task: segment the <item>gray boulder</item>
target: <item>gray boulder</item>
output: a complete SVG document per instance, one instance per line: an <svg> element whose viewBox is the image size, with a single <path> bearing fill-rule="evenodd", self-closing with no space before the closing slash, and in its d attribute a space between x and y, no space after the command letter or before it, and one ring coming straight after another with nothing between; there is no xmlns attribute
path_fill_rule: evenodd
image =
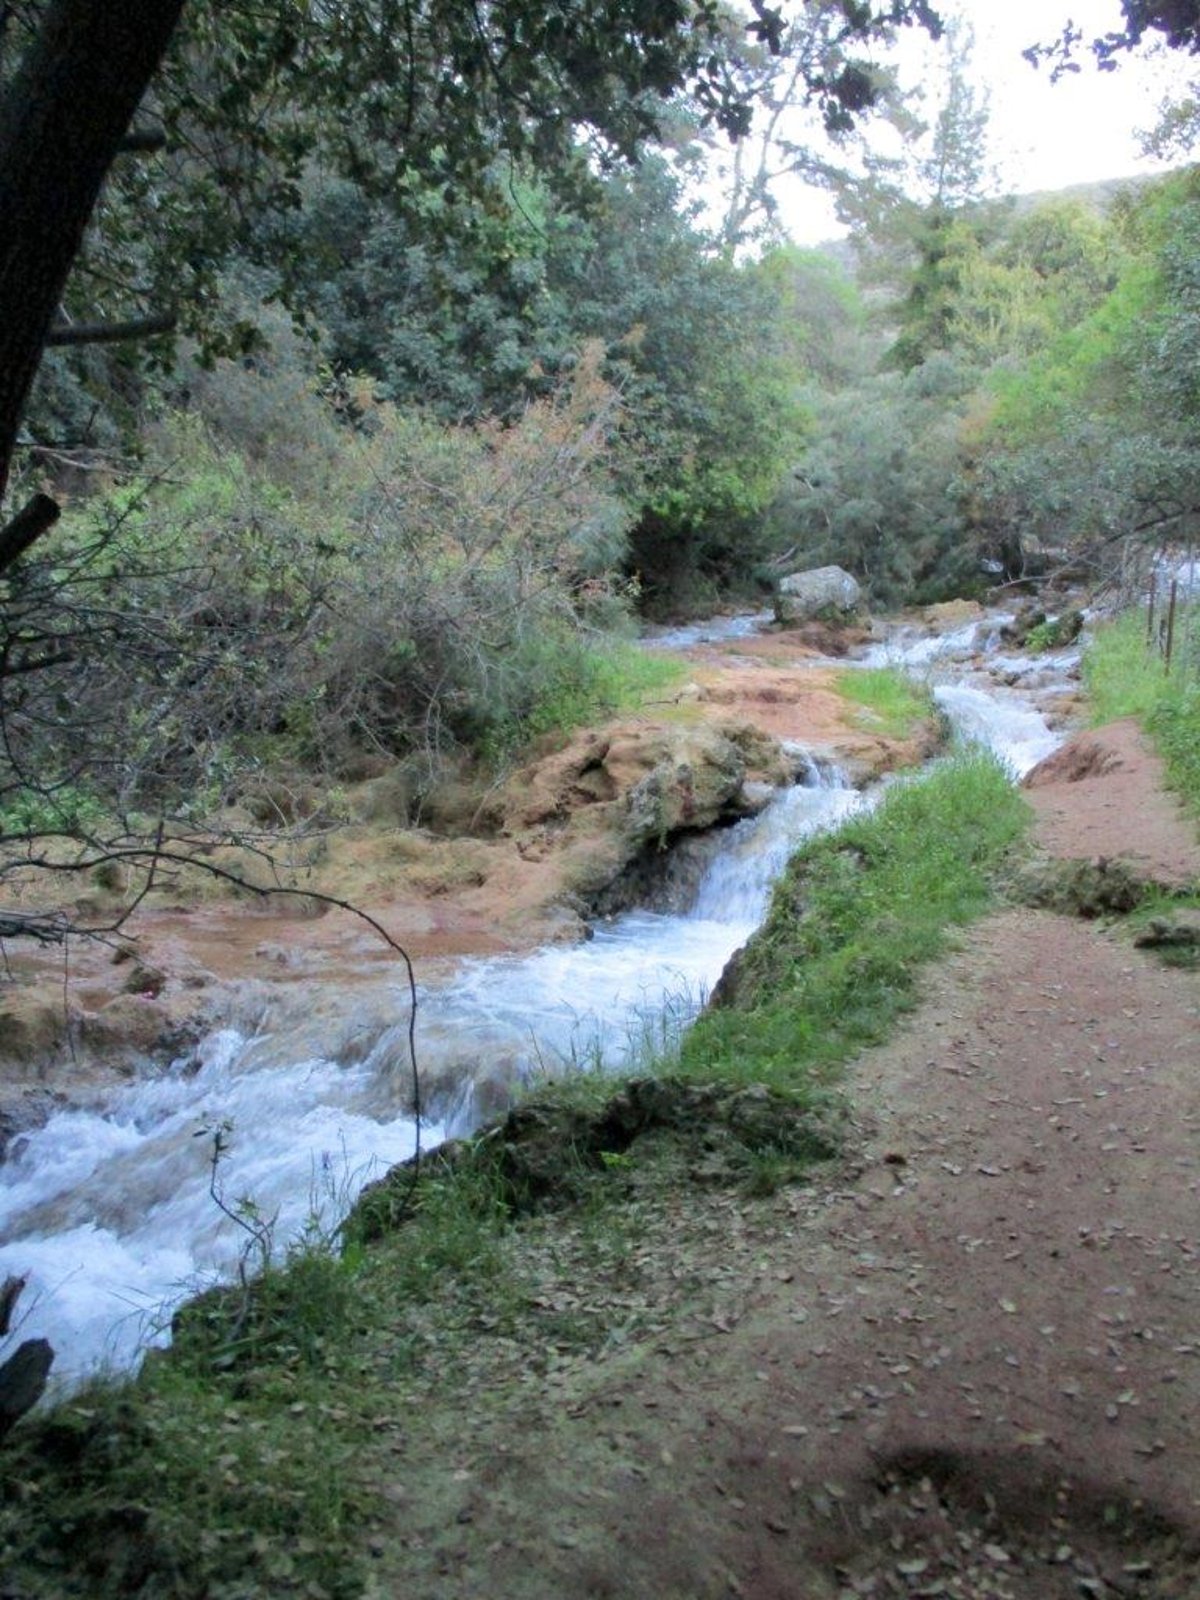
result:
<svg viewBox="0 0 1200 1600"><path fill-rule="evenodd" d="M778 623L801 623L817 619L833 621L852 618L860 611L862 604L862 591L856 579L842 568L833 565L785 576L780 580L774 602L775 616Z"/></svg>

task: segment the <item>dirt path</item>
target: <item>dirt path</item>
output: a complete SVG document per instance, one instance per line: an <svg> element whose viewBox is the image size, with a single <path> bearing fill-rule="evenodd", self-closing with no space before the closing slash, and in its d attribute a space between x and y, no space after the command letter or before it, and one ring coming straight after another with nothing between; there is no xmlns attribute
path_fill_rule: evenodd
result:
<svg viewBox="0 0 1200 1600"><path fill-rule="evenodd" d="M1122 1596L1183 1600L1200 1592L1200 976L1161 965L1115 928L1011 909L976 928L931 982L926 1001L894 1043L866 1054L848 1074L862 1135L856 1166L757 1203L692 1188L638 1223L618 1273L590 1262L586 1232L557 1242L558 1265L577 1265L576 1315L626 1293L652 1330L589 1357L547 1355L500 1342L466 1369L452 1402L432 1397L418 1424L393 1444L395 1519L378 1530L378 1593L420 1596L794 1600L904 1595L989 1600ZM1137 854L1183 877L1200 874L1195 835L1161 791L1157 765L1134 728L1101 739L1098 756L1062 759L1033 791L1042 846L1059 855Z"/></svg>

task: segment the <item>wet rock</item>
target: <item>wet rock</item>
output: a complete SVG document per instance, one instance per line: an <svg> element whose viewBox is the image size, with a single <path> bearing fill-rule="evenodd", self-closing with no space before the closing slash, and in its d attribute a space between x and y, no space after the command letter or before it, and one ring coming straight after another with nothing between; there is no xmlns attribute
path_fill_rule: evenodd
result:
<svg viewBox="0 0 1200 1600"><path fill-rule="evenodd" d="M622 832L638 846L653 841L664 845L675 833L708 828L718 822L739 797L745 773L745 758L733 741L711 730L695 730L627 792Z"/></svg>
<svg viewBox="0 0 1200 1600"><path fill-rule="evenodd" d="M970 622L982 619L986 612L978 601L965 599L954 599L927 606L922 613L922 619L927 627L938 634L955 631Z"/></svg>
<svg viewBox="0 0 1200 1600"><path fill-rule="evenodd" d="M832 565L789 575L780 579L774 603L776 621L782 624L802 623L813 620L836 621L857 616L863 604L861 587L853 576L839 566Z"/></svg>
<svg viewBox="0 0 1200 1600"><path fill-rule="evenodd" d="M1075 642L1082 632L1085 620L1082 610L1070 609L1051 617L1040 607L1026 607L1001 629L1001 637L1005 642L1018 648L1037 650L1061 649Z"/></svg>
<svg viewBox="0 0 1200 1600"><path fill-rule="evenodd" d="M839 659L846 656L855 649L872 641L871 629L855 619L832 621L815 619L810 621L788 627L787 639L818 655Z"/></svg>
<svg viewBox="0 0 1200 1600"><path fill-rule="evenodd" d="M41 1127L57 1112L68 1105L67 1096L49 1089L33 1087L0 1089L0 1163L18 1154L24 1142L22 1136Z"/></svg>
<svg viewBox="0 0 1200 1600"><path fill-rule="evenodd" d="M1124 764L1121 754L1102 739L1088 734L1080 734L1037 765L1022 779L1022 787L1035 788L1061 783L1072 783L1103 776L1120 769Z"/></svg>
<svg viewBox="0 0 1200 1600"><path fill-rule="evenodd" d="M0 1365L0 1439L4 1438L18 1420L34 1407L44 1392L54 1357L50 1344L44 1338L23 1341L11 1356Z"/></svg>
<svg viewBox="0 0 1200 1600"><path fill-rule="evenodd" d="M68 1050L69 1016L61 998L51 1002L40 992L17 989L9 992L0 991L0 1065L8 1077L29 1078L42 1076L50 1063Z"/></svg>
<svg viewBox="0 0 1200 1600"><path fill-rule="evenodd" d="M588 911L593 918L606 918L637 907L669 915L682 914L692 905L706 869L720 848L720 832L684 836L669 849L662 849L655 843L642 847L617 875L590 894L587 900Z"/></svg>
<svg viewBox="0 0 1200 1600"><path fill-rule="evenodd" d="M121 994L95 1013L81 1018L78 1029L81 1052L93 1062L131 1077L147 1065L161 1065L181 1054L194 1043L202 1029L200 1019L185 1023L166 1012L150 993Z"/></svg>

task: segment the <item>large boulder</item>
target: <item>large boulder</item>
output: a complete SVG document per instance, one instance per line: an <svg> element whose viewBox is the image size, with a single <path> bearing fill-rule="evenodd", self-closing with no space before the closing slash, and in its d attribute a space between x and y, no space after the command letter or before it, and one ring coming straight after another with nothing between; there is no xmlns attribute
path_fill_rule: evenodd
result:
<svg viewBox="0 0 1200 1600"><path fill-rule="evenodd" d="M857 580L849 573L835 564L786 576L780 580L774 601L776 622L787 624L802 623L814 620L835 621L854 618L862 608L862 592Z"/></svg>

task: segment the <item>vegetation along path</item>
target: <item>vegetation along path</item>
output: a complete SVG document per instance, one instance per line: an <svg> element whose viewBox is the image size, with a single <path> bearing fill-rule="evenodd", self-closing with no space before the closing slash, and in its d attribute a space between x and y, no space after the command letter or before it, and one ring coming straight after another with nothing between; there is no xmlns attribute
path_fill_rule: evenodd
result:
<svg viewBox="0 0 1200 1600"><path fill-rule="evenodd" d="M379 1591L426 1595L814 1596L897 1594L1002 1597L1200 1594L1196 1565L1200 1520L1200 1336L1198 977L1161 964L1117 926L1017 907L975 926L896 1040L864 1054L849 1074L861 1137L853 1163L761 1202L690 1188L642 1227L629 1260L575 1281L559 1309L611 1323L611 1301L624 1295L652 1308L658 1323L648 1335L532 1372L528 1353L500 1339L394 1443L393 1520L378 1531ZM1151 856L1157 876L1195 878L1200 862L1191 831L1162 792L1158 764L1131 723L1074 741L1033 790L1040 836L1060 857Z"/></svg>
<svg viewBox="0 0 1200 1600"><path fill-rule="evenodd" d="M875 815L808 849L790 871L766 929L685 1051L682 1077L616 1094L604 1080L517 1109L524 1148L497 1130L431 1157L416 1195L403 1168L359 1204L344 1254L302 1251L253 1291L209 1295L180 1314L172 1353L152 1359L134 1385L90 1388L11 1435L0 1507L0 1592L14 1596L469 1596L843 1599L904 1594L982 1600L1124 1595L1173 1600L1200 1594L1200 1406L1197 1017L1200 983L1187 946L1178 965L1134 940L1193 928L1197 912L1161 897L1122 917L1142 885L1194 892L1200 852L1136 723L1077 735L1027 781L1037 853L1017 870L1008 904L963 933L892 1040L858 1052L831 1095L825 1062L886 1030L866 1006L901 1008L924 912L966 858L994 862L1017 827L1003 817L987 850L977 843L1012 795L986 763L959 763L924 785L898 787ZM873 944L828 940L811 915L831 926L874 920ZM812 1038L787 1032L811 972ZM789 1100L804 1060L815 1086Z"/></svg>

